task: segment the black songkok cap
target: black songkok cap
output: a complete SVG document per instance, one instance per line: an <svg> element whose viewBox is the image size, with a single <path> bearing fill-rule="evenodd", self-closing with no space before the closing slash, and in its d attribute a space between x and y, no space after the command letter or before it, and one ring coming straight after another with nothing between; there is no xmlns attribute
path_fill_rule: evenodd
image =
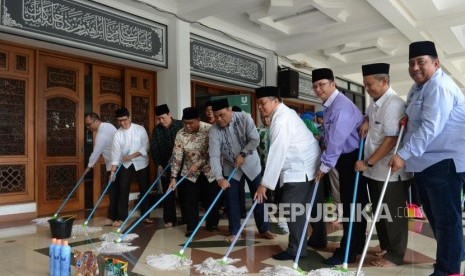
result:
<svg viewBox="0 0 465 276"><path fill-rule="evenodd" d="M242 110L239 106L235 105L232 107L232 111L237 112L242 112Z"/></svg>
<svg viewBox="0 0 465 276"><path fill-rule="evenodd" d="M200 117L196 108L192 107L188 107L183 109L183 113L182 120L188 120L195 119L199 119Z"/></svg>
<svg viewBox="0 0 465 276"><path fill-rule="evenodd" d="M160 116L164 114L168 114L170 111L167 105L165 104L160 105L155 107L155 112L156 116Z"/></svg>
<svg viewBox="0 0 465 276"><path fill-rule="evenodd" d="M209 101L205 102L204 108L209 107L207 106L212 106L212 101L208 100Z"/></svg>
<svg viewBox="0 0 465 276"><path fill-rule="evenodd" d="M122 107L124 108L122 108L115 110L115 117L118 118L125 117L125 116L129 117L130 115L129 111L127 110L129 109Z"/></svg>
<svg viewBox="0 0 465 276"><path fill-rule="evenodd" d="M409 59L415 58L415 57L427 55L432 56L437 58L438 57L434 42L428 41L416 41L418 42L414 42L409 45Z"/></svg>
<svg viewBox="0 0 465 276"><path fill-rule="evenodd" d="M380 74L389 74L389 71L390 65L386 63L373 63L375 64L362 65L362 72L363 76L373 75Z"/></svg>
<svg viewBox="0 0 465 276"><path fill-rule="evenodd" d="M229 103L227 98L220 98L222 99L213 100L212 103L212 109L213 111L217 111L222 109L227 108L229 107Z"/></svg>
<svg viewBox="0 0 465 276"><path fill-rule="evenodd" d="M280 98L280 91L278 87L270 86L264 86L266 87L262 87L255 89L256 95L256 99L259 99L265 97L271 97L269 96Z"/></svg>
<svg viewBox="0 0 465 276"><path fill-rule="evenodd" d="M312 71L312 81L313 83L320 80L324 79L328 79L329 80L334 81L334 76L332 70L328 68L319 68L321 69L316 69Z"/></svg>

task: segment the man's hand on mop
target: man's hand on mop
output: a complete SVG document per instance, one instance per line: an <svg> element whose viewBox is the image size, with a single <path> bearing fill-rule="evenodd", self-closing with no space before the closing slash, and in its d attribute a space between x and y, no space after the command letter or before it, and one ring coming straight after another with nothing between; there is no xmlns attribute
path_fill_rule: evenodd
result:
<svg viewBox="0 0 465 276"><path fill-rule="evenodd" d="M399 155L395 154L391 157L391 158L388 164L391 168L393 173L394 173L405 166L405 162Z"/></svg>
<svg viewBox="0 0 465 276"><path fill-rule="evenodd" d="M264 202L264 199L267 199L266 194L267 188L265 186L261 185L257 188L257 190L254 196L254 200L257 200L260 204Z"/></svg>
<svg viewBox="0 0 465 276"><path fill-rule="evenodd" d="M225 179L223 178L217 181L219 186L221 187L221 189L225 190L231 187L229 182Z"/></svg>

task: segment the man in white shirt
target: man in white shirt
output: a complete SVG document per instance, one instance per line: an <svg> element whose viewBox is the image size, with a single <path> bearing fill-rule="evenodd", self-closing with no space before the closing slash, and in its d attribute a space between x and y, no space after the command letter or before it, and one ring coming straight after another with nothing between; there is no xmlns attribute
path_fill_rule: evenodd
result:
<svg viewBox="0 0 465 276"><path fill-rule="evenodd" d="M101 122L98 114L92 112L85 114L84 118L86 127L89 130L96 133L94 146L93 151L90 157L89 156L88 166L85 171L85 175L92 169L102 154L104 158L107 172L110 172L111 166L111 154L112 144L116 128L110 123ZM110 189L110 202L108 210L108 221L105 221L104 224L111 224L112 222L117 220L117 203L115 199L118 196L113 193L114 189Z"/></svg>
<svg viewBox="0 0 465 276"><path fill-rule="evenodd" d="M383 63L376 63L362 66L363 81L366 91L373 99L368 107L362 124L360 128L360 137L367 136L364 151L365 156L364 160L357 161L355 167L356 171L362 171L368 184L371 198L374 204L378 204L381 192L389 170L388 163L393 153L399 134L399 120L405 115L405 101L397 95L395 91L390 87L389 64ZM411 175L405 172L405 168L391 174L384 198L382 203L388 208L391 219L383 218L376 222L377 233L380 244L381 251L376 253L379 259L372 261L372 265L383 267L401 265L407 248L408 232L408 218L397 212L405 208L407 199L407 192ZM382 208L383 214L387 215L386 210Z"/></svg>
<svg viewBox="0 0 465 276"><path fill-rule="evenodd" d="M126 108L122 108L115 111L116 118L120 127L115 134L112 147L112 155L111 179L113 179L116 169L120 162L124 163L117 175L118 181L118 186L115 186L119 196L118 201L118 220L123 221L127 218L128 212L128 206L130 186L134 173L139 186L140 196L146 193L148 186L149 169L148 166L149 162L148 158L149 142L148 136L144 127L140 125L131 122L131 118L129 112ZM141 215L148 211L148 202L144 201L140 206ZM148 216L143 223L154 223ZM120 222L118 221L112 225L116 227L120 226Z"/></svg>
<svg viewBox="0 0 465 276"><path fill-rule="evenodd" d="M259 203L267 199L266 194L267 189L274 190L279 179L281 179L282 187L282 198L280 204L289 204L292 212L294 203L295 210L299 207L304 208L309 204L315 185L315 172L319 166L320 151L318 143L296 112L283 104L277 87L261 87L256 90L257 104L261 116L271 116L270 137L270 145L263 178L254 196ZM277 260L293 260L297 254L299 243L306 221L306 211L302 214L291 214L288 224L289 230L288 249L272 256ZM307 256L307 247L304 246L299 257Z"/></svg>

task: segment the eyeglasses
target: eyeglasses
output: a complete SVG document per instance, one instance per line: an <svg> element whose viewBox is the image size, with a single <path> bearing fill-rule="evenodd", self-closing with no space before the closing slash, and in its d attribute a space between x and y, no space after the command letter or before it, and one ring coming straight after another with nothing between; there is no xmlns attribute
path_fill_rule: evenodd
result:
<svg viewBox="0 0 465 276"><path fill-rule="evenodd" d="M328 84L332 83L328 81L329 82L321 82L313 85L312 88L314 90L319 89L317 88L321 88Z"/></svg>
<svg viewBox="0 0 465 276"><path fill-rule="evenodd" d="M128 121L129 118L118 118L117 121L119 123L125 122Z"/></svg>
<svg viewBox="0 0 465 276"><path fill-rule="evenodd" d="M86 124L86 127L88 128L92 127L90 126L97 120L93 120L92 122Z"/></svg>

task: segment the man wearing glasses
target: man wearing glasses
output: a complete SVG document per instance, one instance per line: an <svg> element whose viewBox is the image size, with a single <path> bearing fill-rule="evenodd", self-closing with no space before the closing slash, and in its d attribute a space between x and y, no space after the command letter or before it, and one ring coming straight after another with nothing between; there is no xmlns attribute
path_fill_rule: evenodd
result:
<svg viewBox="0 0 465 276"><path fill-rule="evenodd" d="M93 167L100 157L102 155L104 158L107 172L110 172L111 166L111 152L113 139L116 132L116 128L110 123L101 122L98 114L93 112L85 114L84 118L86 127L89 130L95 133L96 131L95 141L93 151L90 157L89 156L88 166L83 174L87 174ZM114 200L113 189L111 189L110 194L110 202L108 212L108 216L107 220L103 222L104 225L111 224L115 221L117 221L117 202Z"/></svg>
<svg viewBox="0 0 465 276"><path fill-rule="evenodd" d="M148 158L149 142L148 136L144 127L140 125L131 122L131 118L129 112L126 108L122 108L115 111L116 118L120 127L116 132L113 140L112 151L112 156L111 179L113 179L116 169L120 162L123 164L118 174L118 184L113 187L118 198L115 198L117 205L118 220L112 225L117 227L128 217L128 206L130 186L134 173L139 186L140 195L145 194L148 187L149 168L148 167L149 162ZM141 215L148 211L148 201L144 201L140 206ZM148 216L143 223L154 223Z"/></svg>
<svg viewBox="0 0 465 276"><path fill-rule="evenodd" d="M343 94L337 90L332 70L325 68L312 70L312 75L313 89L315 93L323 102L325 138L326 146L321 156L321 164L316 173L316 179L319 180L334 167L339 171L340 191L340 197L343 207L343 216L345 219L349 218L355 183L355 174L354 166L357 160L359 148L359 139L358 130L363 121L363 116L360 110ZM353 222L353 229L351 237L351 245L349 249L349 254L348 263L355 262L357 253L362 251L366 237L365 235L367 222L362 215L361 220ZM324 263L330 265L341 265L343 262L348 236L349 222L343 222L343 235L339 248L334 251L333 256L325 260ZM367 201L367 194L366 185L359 185L356 204L360 204L365 205Z"/></svg>

